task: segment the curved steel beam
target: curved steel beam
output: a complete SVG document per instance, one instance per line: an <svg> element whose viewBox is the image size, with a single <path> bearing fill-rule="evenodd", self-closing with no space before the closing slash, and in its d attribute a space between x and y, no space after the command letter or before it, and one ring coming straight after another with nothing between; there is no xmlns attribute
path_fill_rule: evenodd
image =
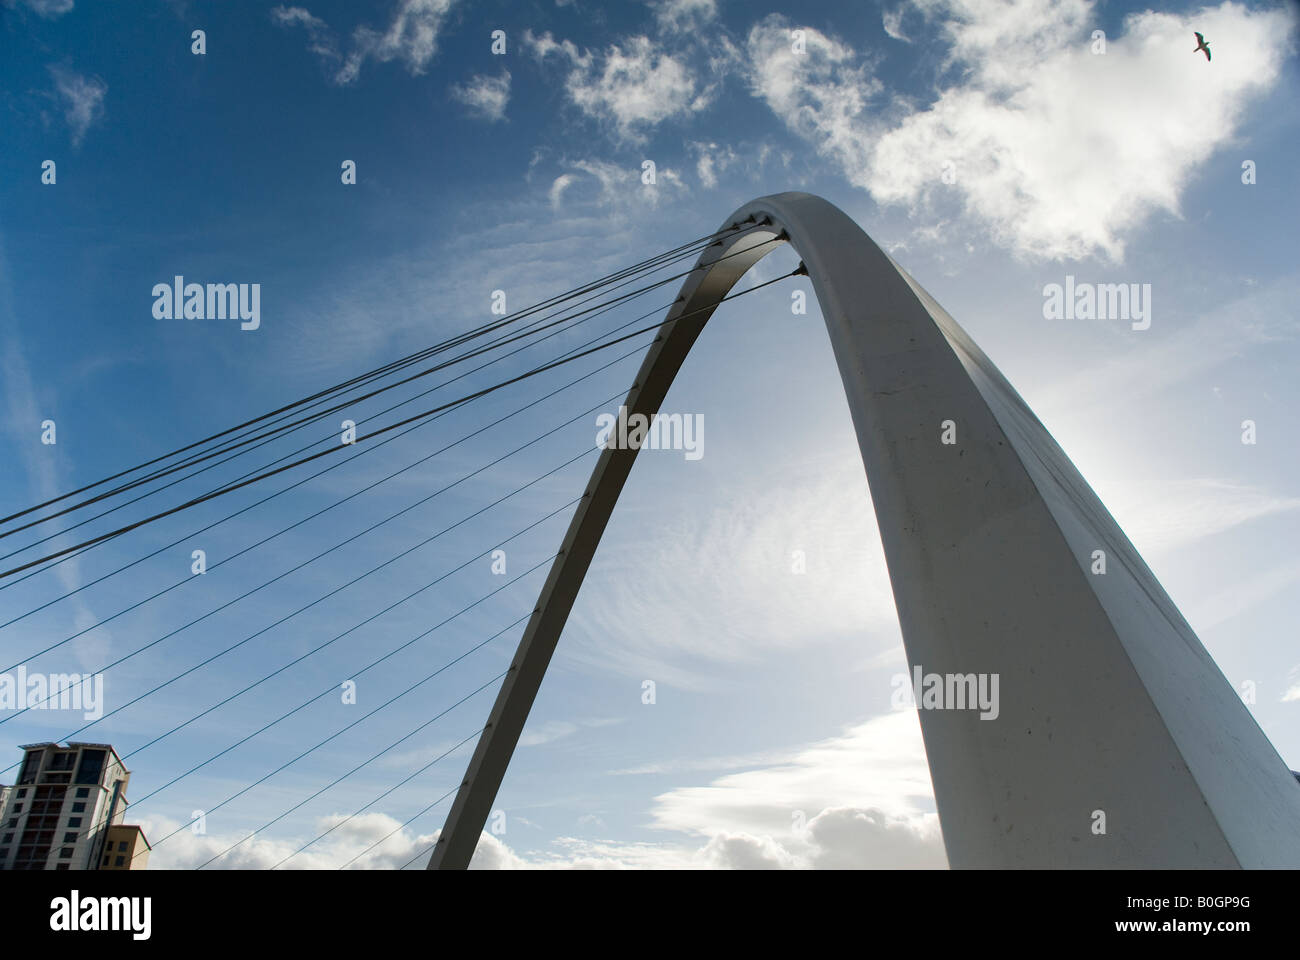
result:
<svg viewBox="0 0 1300 960"><path fill-rule="evenodd" d="M941 307L845 214L818 196L786 193L758 199L737 211L724 225L761 224L708 247L686 281L625 402L629 412L654 415L717 302L783 235L802 256L825 319L866 470L910 666L940 676L955 695L963 678L997 677L996 709L920 709L919 714L948 860L953 867L1300 867L1300 789L1275 750L1117 524L1041 423L991 362ZM602 452L523 637L430 861L429 868L465 868L470 860L544 673L638 451L607 448ZM1096 550L1106 554L1106 574L1093 574Z"/></svg>

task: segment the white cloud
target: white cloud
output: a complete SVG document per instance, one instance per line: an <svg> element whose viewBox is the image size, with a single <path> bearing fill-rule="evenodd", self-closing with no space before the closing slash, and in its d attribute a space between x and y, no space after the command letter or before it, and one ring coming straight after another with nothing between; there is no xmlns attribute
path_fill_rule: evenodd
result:
<svg viewBox="0 0 1300 960"><path fill-rule="evenodd" d="M1173 483L1159 489L1129 488L1130 502L1119 498L1112 506L1112 512L1141 551L1173 552L1201 539L1222 533L1244 523L1300 508L1300 498L1277 496L1250 485L1214 478L1196 478Z"/></svg>
<svg viewBox="0 0 1300 960"><path fill-rule="evenodd" d="M593 718L573 721L556 720L527 728L520 738L519 747L538 746L556 741L572 735L582 729L601 728L621 723L623 719L613 718Z"/></svg>
<svg viewBox="0 0 1300 960"><path fill-rule="evenodd" d="M476 75L468 83L455 85L450 89L453 98L470 108L471 112L482 119L494 122L504 119L506 107L510 98L511 73L504 69L499 77Z"/></svg>
<svg viewBox="0 0 1300 960"><path fill-rule="evenodd" d="M89 128L103 116L104 110L103 103L108 87L103 81L95 77L86 77L61 67L51 65L49 69L54 79L57 92L63 101L66 119L71 129L73 146L80 146Z"/></svg>
<svg viewBox="0 0 1300 960"><path fill-rule="evenodd" d="M221 857L204 869L267 870L285 861L278 869L347 869L382 870L423 867L441 830L426 834L417 833L385 813L373 812L354 816L335 814L315 819L311 834L292 838L256 836L240 844L246 833L196 835L188 826L171 835L183 824L167 817L141 816L138 821L155 847L149 858L149 869L195 869L214 857ZM525 863L492 835L483 833L470 865L471 869L510 869L524 867ZM326 834L301 853L294 854L307 840Z"/></svg>
<svg viewBox="0 0 1300 960"><path fill-rule="evenodd" d="M521 854L496 837L483 832L471 864L472 869L575 868L592 869L942 868L946 865L916 713L908 710L873 718L830 738L798 748L702 786L675 789L653 799L653 826L693 838L655 843L559 838L544 850ZM334 869L353 861L348 869L398 869L410 864L422 866L439 833L416 833L385 813L373 812L351 817L339 813L318 818L303 837L256 837L239 845L207 869L267 869L283 861L313 836L331 831L280 869ZM156 845L149 864L154 869L191 869L222 853L247 834L197 835L185 828L163 842L180 824L168 818L144 816L139 821ZM599 818L586 817L580 826L600 830Z"/></svg>
<svg viewBox="0 0 1300 960"><path fill-rule="evenodd" d="M74 7L74 0L5 0L5 5L14 10L21 3L40 16L47 19L53 19L71 11Z"/></svg>
<svg viewBox="0 0 1300 960"><path fill-rule="evenodd" d="M14 449L22 452L17 461L11 461L10 473L16 482L19 471L25 472L33 502L47 501L70 489L54 461L33 451L29 436L21 432L19 424L42 423L49 408L51 397L39 390L26 356L13 297L13 287L3 240L0 236L0 388L9 416L5 427L11 434ZM101 627L80 635L70 647L79 665L88 669L104 663L114 636L109 628ZM63 558L53 569L65 592L77 590L85 584L79 559L75 555ZM91 610L82 595L72 597L70 607L72 632L79 633L102 619Z"/></svg>
<svg viewBox="0 0 1300 960"><path fill-rule="evenodd" d="M719 778L704 786L675 789L654 799L653 826L694 837L696 842L630 843L561 838L548 851L527 854L527 864L534 867L612 869L798 869L945 868L946 861L915 711L901 711L862 722L838 736L791 751L784 759Z"/></svg>
<svg viewBox="0 0 1300 960"><path fill-rule="evenodd" d="M1057 417L1078 409L1079 398L1087 396L1090 409L1113 406L1131 409L1134 404L1158 396L1176 384L1199 380L1245 351L1272 351L1279 342L1294 341L1300 334L1300 322L1291 307L1300 296L1300 277L1285 276L1263 287L1251 286L1245 294L1212 306L1199 315L1189 316L1162 309L1160 294L1156 292L1151 334L1131 337L1123 350L1108 350L1104 360L1082 367L1074 363L1056 370L1035 398L1035 408ZM1051 280L1062 283L1064 271Z"/></svg>
<svg viewBox="0 0 1300 960"><path fill-rule="evenodd" d="M860 172L867 166L872 137L864 115L867 99L880 90L880 85L857 60L853 49L813 28L803 26L804 53L795 52L792 32L795 28L781 15L771 14L751 28L746 45L750 86L755 96L761 98L791 130L815 144L819 152L837 162L857 186L865 186Z"/></svg>
<svg viewBox="0 0 1300 960"><path fill-rule="evenodd" d="M915 710L899 710L859 723L841 734L792 751L786 760L763 767L727 774L705 786L678 788L655 798L652 823L657 827L698 836L711 836L721 831L782 838L789 833L798 813L804 814L808 823L827 809L846 807L878 811L886 820L907 822L919 829L933 817L933 792Z"/></svg>
<svg viewBox="0 0 1300 960"><path fill-rule="evenodd" d="M900 7L894 10L882 9L882 23L885 33L894 40L910 43L911 39L903 33L902 26L904 8Z"/></svg>
<svg viewBox="0 0 1300 960"><path fill-rule="evenodd" d="M554 56L568 61L570 69L565 81L565 89L571 101L587 116L611 125L620 139L635 143L645 141L645 131L667 120L700 111L708 105L711 94L707 91L697 92L697 81L683 59L673 57L645 36L633 36L621 45L613 44L600 59L585 50L581 52L569 41L556 41L549 32L538 36L526 30L523 43L542 61Z"/></svg>
<svg viewBox="0 0 1300 960"><path fill-rule="evenodd" d="M739 164L739 156L731 146L720 146L716 143L693 142L688 144L688 148L697 155L696 172L702 185L711 189L718 184L718 175Z"/></svg>
<svg viewBox="0 0 1300 960"><path fill-rule="evenodd" d="M556 177L552 183L548 195L549 200L552 208L558 210L562 203L564 192L577 178L575 174L563 174Z"/></svg>
<svg viewBox="0 0 1300 960"><path fill-rule="evenodd" d="M325 59L336 61L340 59L337 43L332 32L324 21L314 16L306 8L278 6L271 10L272 21L283 27L302 26L308 34L310 51Z"/></svg>
<svg viewBox="0 0 1300 960"><path fill-rule="evenodd" d="M1294 591L1293 584L1300 580L1300 564L1291 564L1248 575L1238 575L1236 580L1213 592L1192 594L1180 605L1188 620L1200 635L1242 614L1255 612L1272 597L1284 591ZM1292 689L1300 692L1300 683Z"/></svg>
<svg viewBox="0 0 1300 960"><path fill-rule="evenodd" d="M1180 193L1213 152L1231 142L1252 99L1277 81L1295 20L1282 9L1250 10L1231 1L1187 16L1147 11L1129 16L1102 56L1090 52L1094 7L1090 0L925 0L921 10L938 25L950 47L945 73L958 76L926 109L909 109L893 123L865 111L866 100L880 89L863 62L843 43L806 26L807 54L792 52L789 21L773 14L752 27L747 46L751 87L786 124L839 166L848 180L881 202L911 205L955 204L1003 245L1030 259L1058 259L1105 255L1117 261L1123 258L1125 238L1156 212L1178 215ZM1218 43L1212 65L1187 47L1194 28ZM950 163L956 182L945 183L942 174Z"/></svg>
<svg viewBox="0 0 1300 960"><path fill-rule="evenodd" d="M314 835L335 828L330 834L290 860L282 869L336 869L374 843L378 845L352 865L358 869L385 869L400 868L423 848L431 846L437 835L419 836L401 827L400 822L382 813L367 813L345 820L344 814L321 818L315 824L313 834L294 839L254 837L225 852L245 837L246 833L222 834L196 834L187 826L172 835L182 824L167 817L141 816L138 821L154 846L149 862L149 869L193 869L218 856L206 869L270 869L292 854Z"/></svg>
<svg viewBox="0 0 1300 960"><path fill-rule="evenodd" d="M414 76L424 73L437 51L437 39L443 23L455 0L400 0L391 22L382 31L363 25L353 31L351 49L345 57L339 52L340 46L327 24L304 8L279 6L272 9L272 19L282 27L302 26L308 33L310 50L332 66L335 84L346 85L356 81L365 62L370 58L380 62L401 61Z"/></svg>
<svg viewBox="0 0 1300 960"><path fill-rule="evenodd" d="M661 28L667 31L676 32L696 29L714 20L717 16L717 0L650 0L650 5Z"/></svg>
<svg viewBox="0 0 1300 960"><path fill-rule="evenodd" d="M1290 670L1289 678L1293 681L1281 698L1282 702L1293 702L1300 701L1300 664Z"/></svg>
<svg viewBox="0 0 1300 960"><path fill-rule="evenodd" d="M565 163L569 170L553 178L548 194L552 209L559 210L570 190L576 184L587 202L618 214L624 214L640 208L657 206L666 199L680 196L686 192L685 183L676 171L667 167L656 168L656 182L652 184L642 182L642 169L594 159L581 159ZM589 190L592 186L596 188L594 194Z"/></svg>
<svg viewBox="0 0 1300 960"><path fill-rule="evenodd" d="M340 82L350 82L356 78L363 62L370 56L382 63L399 58L413 75L423 73L436 52L437 35L454 0L402 0L388 28L381 33L364 26L357 28L353 35L354 49L349 55L340 73Z"/></svg>
<svg viewBox="0 0 1300 960"><path fill-rule="evenodd" d="M639 530L635 542L606 537L599 562L590 573L584 601L575 611L564 655L596 667L658 678L659 682L692 690L716 681L718 663L759 662L776 650L789 650L851 636L887 637L891 644L897 635L897 617L874 514L859 466L850 461L813 462L758 488L731 487L729 500L703 518L691 518ZM793 574L794 551L803 551L806 573ZM623 573L635 565L635 579Z"/></svg>
<svg viewBox="0 0 1300 960"><path fill-rule="evenodd" d="M1195 171L1218 148L1229 142L1254 95L1275 83L1286 48L1289 20L1281 10L1251 11L1230 1L1191 16L1146 12L1127 16L1122 33L1110 39L1104 56L1091 53L1089 36L1093 5L1084 0L926 0L930 14L947 17L944 28L952 44L951 61L963 81L945 89L928 109L913 113L881 136L867 164L846 163L846 173L879 201L915 204L952 196L1001 243L1028 258L1078 258L1099 254L1121 261L1125 237L1156 211L1178 214L1180 193ZM1213 65L1193 56L1188 45L1194 28L1219 41ZM944 184L939 174L945 163L952 162L956 183Z"/></svg>

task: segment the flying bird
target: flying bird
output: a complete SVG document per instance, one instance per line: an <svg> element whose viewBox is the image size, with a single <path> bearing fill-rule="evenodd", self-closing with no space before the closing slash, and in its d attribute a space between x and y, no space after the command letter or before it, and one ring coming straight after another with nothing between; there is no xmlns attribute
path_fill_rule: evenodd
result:
<svg viewBox="0 0 1300 960"><path fill-rule="evenodd" d="M1198 45L1193 52L1204 51L1208 63L1211 59L1211 55L1209 45L1200 32L1193 32L1198 42Z"/></svg>

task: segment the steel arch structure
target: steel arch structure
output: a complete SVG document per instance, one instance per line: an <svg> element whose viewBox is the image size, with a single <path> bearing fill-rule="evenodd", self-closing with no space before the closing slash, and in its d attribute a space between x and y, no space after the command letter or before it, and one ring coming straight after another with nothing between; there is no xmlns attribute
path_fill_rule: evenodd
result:
<svg viewBox="0 0 1300 960"><path fill-rule="evenodd" d="M940 676L997 675L1001 697L996 720L969 709L918 710L948 861L954 867L1299 867L1300 788L1279 755L1113 518L1029 407L958 324L842 211L813 194L783 193L749 202L723 224L754 226L711 245L688 276L625 401L629 413L655 414L715 305L756 261L786 239L802 257L827 324L871 491L909 665ZM635 448L603 450L515 655L429 863L429 869L467 867L532 703L610 515L637 456ZM1098 550L1106 556L1105 574L1093 573Z"/></svg>

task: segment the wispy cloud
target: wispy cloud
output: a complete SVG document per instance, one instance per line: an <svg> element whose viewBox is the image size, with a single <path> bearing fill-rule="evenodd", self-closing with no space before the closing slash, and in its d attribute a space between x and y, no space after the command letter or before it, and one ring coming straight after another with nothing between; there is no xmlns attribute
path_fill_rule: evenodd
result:
<svg viewBox="0 0 1300 960"><path fill-rule="evenodd" d="M276 6L271 12L272 21L283 27L301 26L306 32L309 40L308 50L324 59L337 62L340 58L337 42L327 23L301 7Z"/></svg>
<svg viewBox="0 0 1300 960"><path fill-rule="evenodd" d="M616 215L623 215L637 209L653 208L668 199L676 199L687 192L685 182L673 168L656 167L654 182L645 182L642 169L604 160L587 158L565 161L561 165L567 169L552 181L548 196L552 209L557 210L564 206L572 188L579 194L578 204L594 205Z"/></svg>
<svg viewBox="0 0 1300 960"><path fill-rule="evenodd" d="M882 25L886 34L893 39L903 42L911 43L911 39L903 33L902 24L905 8L901 7L893 10L882 9Z"/></svg>
<svg viewBox="0 0 1300 960"><path fill-rule="evenodd" d="M569 737L583 729L601 728L619 724L623 722L622 718L589 718L570 721L552 721L530 727L523 733L519 741L519 746L523 747L538 746L554 742Z"/></svg>
<svg viewBox="0 0 1300 960"><path fill-rule="evenodd" d="M505 110L510 98L511 76L509 70L503 70L500 76L475 75L467 83L454 85L451 89L451 97L468 107L475 116L493 122L505 119Z"/></svg>
<svg viewBox="0 0 1300 960"><path fill-rule="evenodd" d="M302 27L308 34L310 50L322 59L333 71L333 82L342 85L355 83L366 60L383 63L398 60L415 76L424 73L437 52L438 37L444 22L456 0L401 0L388 26L379 31L367 25L358 26L352 33L350 48L346 54L341 53L342 46L326 22L302 7L277 6L271 10L272 20L283 27Z"/></svg>
<svg viewBox="0 0 1300 960"><path fill-rule="evenodd" d="M718 175L740 164L740 157L730 145L722 146L713 142L693 142L686 145L696 156L696 173L702 185L710 189L718 185Z"/></svg>
<svg viewBox="0 0 1300 960"><path fill-rule="evenodd" d="M864 119L868 100L881 91L882 85L848 45L813 28L801 26L802 38L795 37L793 23L774 13L752 26L745 45L749 84L754 95L761 99L792 131L814 143L820 153L833 159L856 185L865 186L862 174L867 165L874 132Z"/></svg>
<svg viewBox="0 0 1300 960"><path fill-rule="evenodd" d="M49 69L55 83L56 90L63 103L66 120L70 128L73 146L80 146L89 128L101 119L104 113L103 102L108 89L104 81L96 77L87 77L60 66L51 65Z"/></svg>
<svg viewBox="0 0 1300 960"><path fill-rule="evenodd" d="M1090 408L1131 405L1159 396L1173 386L1202 376L1248 350L1263 350L1300 337L1300 325L1291 309L1300 293L1300 276L1285 276L1264 286L1250 288L1245 294L1208 307L1201 316L1179 316L1158 306L1151 333L1128 338L1124 350L1109 350L1102 361L1085 365L1072 362L1057 372L1035 399L1035 407L1047 412L1077 410L1079 396L1088 396Z"/></svg>
<svg viewBox="0 0 1300 960"><path fill-rule="evenodd" d="M48 19L55 19L69 12L74 8L75 0L4 0L5 6L14 9L20 6L25 6L41 17Z"/></svg>
<svg viewBox="0 0 1300 960"><path fill-rule="evenodd" d="M1293 585L1300 580L1300 562L1256 572L1242 572L1212 592L1189 596L1181 605L1190 624L1202 635L1242 614L1256 611L1266 602L1285 591L1294 590ZM1300 682L1290 690L1300 695Z"/></svg>
<svg viewBox="0 0 1300 960"><path fill-rule="evenodd" d="M57 431L58 417L39 394L27 362L13 301L9 269L2 237L0 237L0 375L12 448L18 451L22 469L28 477L27 487L34 502L44 502L69 489L60 479L56 445L47 446L40 443L40 424L47 419L54 419ZM99 628L84 635L63 651L54 655L54 663L61 663L71 652L82 667L102 662L112 637L108 628ZM64 591L77 589L85 583L78 559L69 556L52 568ZM100 620L78 595L69 603L70 621L76 633ZM64 546L69 537L53 541L53 545ZM10 505L16 508L29 506L23 503ZM31 553L20 559L31 559Z"/></svg>
<svg viewBox="0 0 1300 960"><path fill-rule="evenodd" d="M1300 664L1290 670L1289 677L1290 685L1281 698L1282 702L1295 702L1300 701Z"/></svg>
<svg viewBox="0 0 1300 960"><path fill-rule="evenodd" d="M718 13L717 0L650 0L650 5L661 28L669 32L678 32L697 29L715 20Z"/></svg>
<svg viewBox="0 0 1300 960"><path fill-rule="evenodd" d="M1138 488L1130 489L1131 502L1118 498L1110 507L1133 541L1141 550L1156 553L1179 550L1199 540L1220 534L1248 522L1300 509L1300 498L1275 495L1252 485L1215 478L1194 478L1170 484L1157 490Z"/></svg>
<svg viewBox="0 0 1300 960"><path fill-rule="evenodd" d="M897 620L879 536L863 478L849 468L832 472L829 464L817 463L795 475L772 477L764 488L731 487L728 500L703 521L645 524L634 543L613 539L602 544L602 559L588 577L590 599L579 607L566 640L565 655L600 669L616 662L621 669L688 689L699 689L718 675L709 665L758 661L775 651L806 648L807 644L867 633L895 638Z"/></svg>

